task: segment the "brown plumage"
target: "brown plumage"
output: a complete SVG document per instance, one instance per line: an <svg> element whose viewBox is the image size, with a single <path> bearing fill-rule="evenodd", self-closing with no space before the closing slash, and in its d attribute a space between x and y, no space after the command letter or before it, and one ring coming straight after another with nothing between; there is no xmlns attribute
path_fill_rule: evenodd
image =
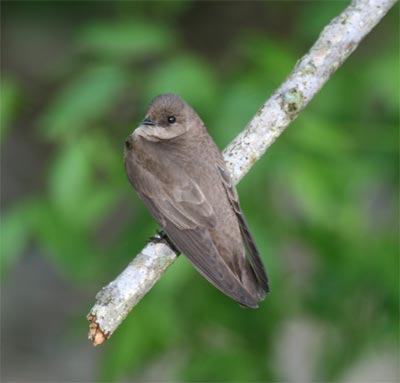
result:
<svg viewBox="0 0 400 383"><path fill-rule="evenodd" d="M174 244L189 260L202 275L225 294L246 307L258 307L257 302L263 299L269 291L268 280L263 264L239 204L236 188L231 181L222 156L197 113L177 95L165 94L155 98L149 106L144 121L128 138L125 143L124 161L128 179L143 202Z"/></svg>

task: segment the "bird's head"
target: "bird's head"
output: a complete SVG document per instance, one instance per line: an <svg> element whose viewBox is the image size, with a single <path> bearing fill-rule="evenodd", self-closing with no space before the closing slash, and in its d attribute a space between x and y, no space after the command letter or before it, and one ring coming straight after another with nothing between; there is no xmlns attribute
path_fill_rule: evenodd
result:
<svg viewBox="0 0 400 383"><path fill-rule="evenodd" d="M181 136L190 130L197 122L198 116L190 106L178 96L174 94L163 94L156 97L150 104L143 120L139 126L133 133L151 141L160 141L169 140Z"/></svg>

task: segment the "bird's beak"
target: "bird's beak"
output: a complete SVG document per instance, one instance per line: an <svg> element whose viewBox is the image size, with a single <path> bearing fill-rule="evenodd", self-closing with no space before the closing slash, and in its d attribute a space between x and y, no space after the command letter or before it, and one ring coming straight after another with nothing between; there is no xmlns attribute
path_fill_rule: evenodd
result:
<svg viewBox="0 0 400 383"><path fill-rule="evenodd" d="M140 136L150 141L156 141L160 140L157 137L159 133L159 131L158 133L159 127L157 123L148 118L145 118L138 127L134 130L133 134L137 135L135 136Z"/></svg>
<svg viewBox="0 0 400 383"><path fill-rule="evenodd" d="M152 126L156 125L153 121L148 118L145 118L142 122L143 125L148 125Z"/></svg>

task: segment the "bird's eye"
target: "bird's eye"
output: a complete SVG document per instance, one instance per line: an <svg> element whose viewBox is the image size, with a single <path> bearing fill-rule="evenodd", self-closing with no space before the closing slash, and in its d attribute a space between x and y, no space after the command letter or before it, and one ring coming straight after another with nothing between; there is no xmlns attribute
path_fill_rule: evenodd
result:
<svg viewBox="0 0 400 383"><path fill-rule="evenodd" d="M172 124L176 122L176 118L173 116L168 116L167 121L168 119L168 123Z"/></svg>

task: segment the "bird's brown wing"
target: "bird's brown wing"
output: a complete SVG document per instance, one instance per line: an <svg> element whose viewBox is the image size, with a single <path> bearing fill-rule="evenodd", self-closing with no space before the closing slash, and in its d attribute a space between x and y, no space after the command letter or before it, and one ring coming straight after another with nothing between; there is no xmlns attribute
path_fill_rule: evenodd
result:
<svg viewBox="0 0 400 383"><path fill-rule="evenodd" d="M165 230L172 241L176 245L203 276L217 288L230 297L244 306L254 308L258 308L257 299L250 294L243 286L227 265L216 248L208 230L202 226L195 229L184 230L180 230L174 225L167 223Z"/></svg>
<svg viewBox="0 0 400 383"><path fill-rule="evenodd" d="M126 171L128 178L132 185L155 219L165 228L167 220L175 225L178 229L193 229L200 226L210 228L216 227L216 218L212 207L208 202L198 185L192 180L181 172L170 177L173 181L167 184L163 182L149 171L143 167L136 164L126 159L125 162Z"/></svg>
<svg viewBox="0 0 400 383"><path fill-rule="evenodd" d="M216 287L233 299L247 307L258 307L257 301L243 286L237 276L233 273L219 253L210 234L209 230L215 227L216 221L214 210L205 197L197 183L185 174L167 186L151 173L141 167L132 169L128 159L125 164L128 177L142 200L153 216L163 228L174 245L184 254L200 273Z"/></svg>
<svg viewBox="0 0 400 383"><path fill-rule="evenodd" d="M250 263L259 283L264 291L268 294L269 288L268 278L261 258L247 223L239 203L238 195L235 187L228 172L224 166L217 165L227 194L232 207L234 210L238 220L241 232L248 254Z"/></svg>

